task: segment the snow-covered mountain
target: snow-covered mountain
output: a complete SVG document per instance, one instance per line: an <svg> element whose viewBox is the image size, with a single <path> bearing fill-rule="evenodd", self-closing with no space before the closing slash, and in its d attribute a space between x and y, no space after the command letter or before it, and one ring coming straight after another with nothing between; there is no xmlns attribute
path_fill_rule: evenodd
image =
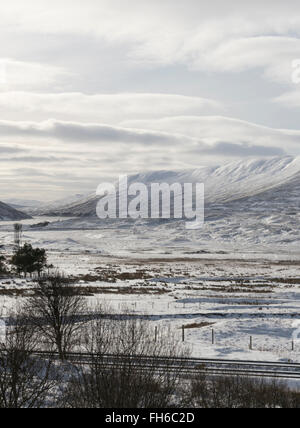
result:
<svg viewBox="0 0 300 428"><path fill-rule="evenodd" d="M28 219L30 218L28 215L22 212L17 210L6 204L2 202L0 202L0 220L3 221L16 221Z"/></svg>
<svg viewBox="0 0 300 428"><path fill-rule="evenodd" d="M81 203L86 202L94 196L94 194L82 195L84 194L77 194L61 199L57 200L47 203L41 203L40 206L32 207L25 211L33 215L49 215L47 214L53 215L56 211L60 212L60 210L64 211L65 207L74 206ZM66 214L61 214L64 215Z"/></svg>
<svg viewBox="0 0 300 428"><path fill-rule="evenodd" d="M184 220L161 221L140 219L136 221L116 220L103 221L96 217L96 207L99 197L92 195L77 199L75 203L64 204L55 208L49 205L47 215L72 217L62 220L55 220L45 227L34 229L39 245L63 248L84 249L91 251L102 251L112 254L124 254L140 252L159 252L165 254L192 254L200 252L228 251L226 252L256 251L282 253L299 253L300 243L300 158L284 157L266 160L258 159L235 162L219 167L203 167L195 170L175 171L157 171L129 176L129 183L142 182L150 186L153 182L182 183L205 183L206 189L205 223L203 228L195 230L188 230ZM56 238L50 238L52 232ZM28 233L33 233L30 227Z"/></svg>
<svg viewBox="0 0 300 428"><path fill-rule="evenodd" d="M18 210L31 209L37 208L41 206L42 204L42 202L36 200L32 200L13 198L7 198L9 199L4 199L3 202L11 207L12 207Z"/></svg>
<svg viewBox="0 0 300 428"><path fill-rule="evenodd" d="M284 199L293 194L295 202L299 209L300 162L300 158L286 157L277 157L270 159L254 159L230 163L224 166L212 167L202 167L195 170L173 171L157 171L133 175L129 177L129 183L143 183L149 186L153 183L204 183L206 204L208 208L219 204L225 208L235 201L245 200L257 197L264 202L265 207L275 202L276 195L280 194ZM99 197L90 195L71 202L72 203L51 204L43 209L43 214L60 216L81 217L85 216L90 217L96 217L96 207ZM283 201L279 199L278 203Z"/></svg>

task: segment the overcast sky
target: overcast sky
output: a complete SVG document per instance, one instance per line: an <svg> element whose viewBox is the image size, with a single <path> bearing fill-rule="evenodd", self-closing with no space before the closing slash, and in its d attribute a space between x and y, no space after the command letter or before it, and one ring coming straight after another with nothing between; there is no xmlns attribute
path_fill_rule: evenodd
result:
<svg viewBox="0 0 300 428"><path fill-rule="evenodd" d="M50 200L76 193L92 192L101 181L111 179L122 173L132 173L147 170L192 168L209 164L220 164L241 158L300 155L300 84L293 80L293 62L300 58L300 0L245 1L237 0L72 0L9 0L0 4L0 165L1 183L0 200L10 197Z"/></svg>

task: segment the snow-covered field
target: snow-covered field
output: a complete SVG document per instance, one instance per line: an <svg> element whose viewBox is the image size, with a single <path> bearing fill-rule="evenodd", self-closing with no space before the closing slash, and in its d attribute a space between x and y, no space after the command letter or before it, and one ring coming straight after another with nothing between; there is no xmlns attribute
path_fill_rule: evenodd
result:
<svg viewBox="0 0 300 428"><path fill-rule="evenodd" d="M135 254L144 257L150 255L171 256L186 255L190 257L203 253L223 253L245 255L247 258L249 253L262 254L285 255L291 257L295 254L300 254L300 238L297 220L294 225L287 227L282 227L282 220L274 218L265 219L248 216L246 212L231 219L207 219L204 229L198 230L186 230L184 222L168 222L160 221L149 223L143 220L133 223L129 221L120 221L116 224L112 221L104 223L98 219L78 218L74 219L45 217L38 217L31 220L23 221L23 240L37 246L41 246L51 251L77 252L81 253L88 252L96 254L126 256ZM13 222L0 222L0 243L8 250L12 248L12 236ZM33 228L29 226L49 221L51 223L46 227Z"/></svg>
<svg viewBox="0 0 300 428"><path fill-rule="evenodd" d="M132 316L148 316L153 326L153 334L157 325L162 340L172 333L182 342L182 325L186 327L185 342L192 350L194 356L262 360L290 360L300 362L300 342L295 341L294 351L292 351L293 336L300 327L300 258L299 254L277 256L273 254L266 255L246 253L243 255L219 253L169 256L158 254L136 256L132 254L125 257L57 250L49 252L49 261L66 273L77 278L77 287L84 288L91 306L105 303L119 314L128 308ZM34 286L33 281L18 279L1 279L0 284L0 302L4 311L13 308ZM250 336L253 336L253 351L249 350ZM215 333L215 344L212 344L212 328ZM76 233L85 236L85 232Z"/></svg>

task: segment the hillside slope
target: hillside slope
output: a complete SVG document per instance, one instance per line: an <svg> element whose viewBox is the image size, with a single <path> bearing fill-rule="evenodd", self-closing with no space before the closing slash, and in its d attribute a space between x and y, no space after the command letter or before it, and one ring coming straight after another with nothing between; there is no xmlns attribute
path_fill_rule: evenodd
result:
<svg viewBox="0 0 300 428"><path fill-rule="evenodd" d="M132 183L144 183L149 188L152 183L167 183L171 184L176 183L205 183L205 194L206 206L218 204L227 204L231 202L264 194L269 192L266 196L266 202L276 196L278 190L290 183L292 188L300 179L300 158L286 157L267 160L263 159L258 159L235 162L219 167L203 167L195 170L175 171L158 171L133 175L129 177L129 185ZM99 197L91 195L75 201L75 203L45 207L41 213L49 215L77 217L96 217L96 207Z"/></svg>
<svg viewBox="0 0 300 428"><path fill-rule="evenodd" d="M17 221L21 220L30 219L30 216L22 212L17 210L2 202L0 202L0 221L12 221L16 220Z"/></svg>

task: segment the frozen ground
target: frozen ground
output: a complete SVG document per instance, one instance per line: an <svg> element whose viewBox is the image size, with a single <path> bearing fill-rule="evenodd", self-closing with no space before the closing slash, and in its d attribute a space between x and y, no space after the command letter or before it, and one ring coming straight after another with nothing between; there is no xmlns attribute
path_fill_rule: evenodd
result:
<svg viewBox="0 0 300 428"><path fill-rule="evenodd" d="M290 360L300 362L300 342L295 341L295 348L292 352L292 341L300 326L300 255L296 253L267 254L246 252L242 254L218 252L192 254L176 249L172 254L152 253L143 252L139 255L131 254L114 256L107 254L87 253L87 248L65 251L57 245L57 240L88 240L92 231L58 231L37 232L31 231L26 238L37 244L53 241L53 249L49 251L49 261L68 274L76 278L77 287L85 290L91 305L96 307L100 303L106 302L115 312L121 313L127 306L132 316L148 316L153 327L158 326L161 340L172 334L180 341L182 340L181 326L186 326L186 345L191 347L194 356L262 360ZM0 301L4 313L13 307L33 289L34 283L30 280L12 279L1 279L0 284ZM211 344L212 328L215 332L215 345ZM249 350L250 336L253 336L253 351ZM121 232L118 238L122 242L124 238ZM99 237L99 247L104 241ZM124 241L124 247L128 247L129 243ZM9 232L2 232L2 236ZM105 231L107 238L109 231Z"/></svg>
<svg viewBox="0 0 300 428"><path fill-rule="evenodd" d="M167 256L173 257L181 255L192 257L201 254L215 253L240 254L245 254L245 258L250 254L272 254L276 258L278 254L294 258L294 254L300 254L299 222L298 217L294 219L294 223L283 227L283 220L276 217L260 218L241 212L239 217L229 220L225 218L217 220L212 217L207 219L204 229L198 230L186 230L184 222L168 222L158 221L150 224L145 221L134 222L128 221L119 222L110 221L105 223L99 219L39 217L22 222L24 227L23 240L43 247L51 251L76 252L82 253L87 252L97 254L119 256L137 255L143 257L150 255ZM0 245L7 251L12 251L12 244L13 222L0 222ZM47 226L32 227L49 221Z"/></svg>

